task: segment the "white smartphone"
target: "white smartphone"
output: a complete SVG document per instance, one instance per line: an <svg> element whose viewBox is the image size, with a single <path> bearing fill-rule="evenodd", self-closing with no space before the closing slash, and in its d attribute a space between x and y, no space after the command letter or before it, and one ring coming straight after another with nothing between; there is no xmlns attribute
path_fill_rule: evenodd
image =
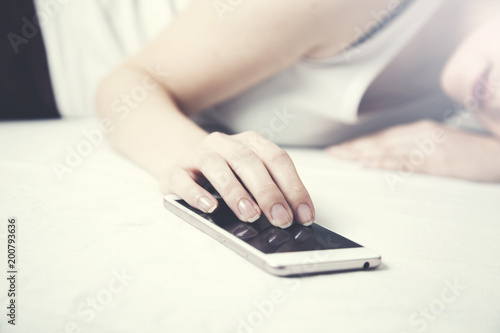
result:
<svg viewBox="0 0 500 333"><path fill-rule="evenodd" d="M295 223L287 229L283 229L272 226L263 214L255 223L241 222L218 195L214 195L219 201L218 209L209 215L192 207L176 195L166 195L163 200L166 208L192 225L210 236L259 267L272 274L279 276L305 275L338 271L365 269L375 268L381 264L381 256L375 252L360 245L316 223L308 227Z"/></svg>

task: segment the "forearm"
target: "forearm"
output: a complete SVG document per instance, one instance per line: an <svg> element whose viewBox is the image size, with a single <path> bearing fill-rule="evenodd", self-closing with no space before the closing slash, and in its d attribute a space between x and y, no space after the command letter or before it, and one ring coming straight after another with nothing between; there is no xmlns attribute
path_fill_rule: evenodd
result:
<svg viewBox="0 0 500 333"><path fill-rule="evenodd" d="M207 134L186 118L240 93L292 65L303 57L323 57L339 52L338 46L351 39L356 26L372 21L370 9L386 8L386 0L367 0L360 15L359 6L348 0L280 1L253 1L243 4L223 21L219 18L210 1L197 0L138 54L104 81L101 88L98 107L101 117L112 118L117 124L110 138L115 147L157 176L169 165L170 161L174 161ZM128 107L116 106L124 94L129 94L141 84L156 65L168 71L168 76L155 76L156 88L148 91L145 99L135 103L128 113L120 110ZM280 33L268 33L273 30Z"/></svg>
<svg viewBox="0 0 500 333"><path fill-rule="evenodd" d="M158 178L177 160L189 149L200 142L208 134L180 111L170 94L164 87L158 83L158 79L145 70L135 67L124 65L103 81L100 87L97 98L97 106L99 115L103 120L108 119L113 123L112 130L108 135L111 142L116 149L146 169Z"/></svg>

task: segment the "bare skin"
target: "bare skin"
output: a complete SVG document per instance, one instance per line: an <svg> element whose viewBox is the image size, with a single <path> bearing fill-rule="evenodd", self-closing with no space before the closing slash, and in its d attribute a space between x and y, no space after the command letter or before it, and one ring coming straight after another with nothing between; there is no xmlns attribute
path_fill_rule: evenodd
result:
<svg viewBox="0 0 500 333"><path fill-rule="evenodd" d="M311 198L300 179L290 158L282 149L253 132L230 135L218 133L208 134L188 118L199 112L237 94L293 64L304 57L319 58L337 53L354 41L353 29L372 20L370 10L382 10L388 6L385 0L365 0L361 3L345 0L310 0L244 1L221 20L211 0L196 0L154 41L135 57L124 64L102 82L98 95L98 110L102 119L111 119L116 127L110 137L111 142L121 152L158 177L165 193L176 193L191 205L205 212L212 212L217 206L216 199L201 186L207 180L216 188L228 205L241 220L251 222L263 213L275 226L288 227L294 218L299 223L307 225L314 221L315 213ZM113 108L113 102L122 94L130 91L146 79L154 82L146 97L128 115L118 115ZM168 74L157 75L155 67Z"/></svg>
<svg viewBox="0 0 500 333"><path fill-rule="evenodd" d="M429 133L440 132L446 139L441 141L437 140L432 143L435 147L431 154L427 154L422 162L412 164L412 171L436 175L486 182L500 182L500 94L496 93L500 85L500 43L495 35L500 28L500 16L491 10L493 5L500 12L498 4L485 0L471 5L478 14L469 19L466 26L456 30L472 31L448 60L440 78L441 86L452 98L474 112L487 128L493 133L490 137L457 130L449 126L430 121L398 126L327 149L329 153L338 158L360 161L367 167L394 170L400 170L416 151L421 150L417 142L430 139ZM434 79L433 82L417 82L415 93L421 93L418 87L430 87L438 85L439 81ZM434 35L438 35L439 27L434 27ZM470 10L464 11L470 16ZM444 112L438 108L435 112ZM418 56L418 51L411 54ZM375 97L371 97L374 102Z"/></svg>
<svg viewBox="0 0 500 333"><path fill-rule="evenodd" d="M500 182L500 140L455 129L433 121L426 120L407 125L403 125L391 128L376 134L357 139L337 147L328 148L328 152L337 158L362 162L365 167L389 170L416 172L483 182Z"/></svg>
<svg viewBox="0 0 500 333"><path fill-rule="evenodd" d="M243 2L221 20L210 0L196 0L150 44L135 57L126 62L102 82L98 95L98 108L100 116L113 122L116 128L110 135L111 142L118 150L149 171L159 179L164 193L175 193L200 210L210 212L217 208L217 200L201 186L208 181L216 188L233 212L243 221L251 222L263 214L275 225L286 228L295 220L306 226L314 221L315 213L311 197L301 181L289 156L280 148L253 131L229 136L221 133L209 134L196 125L190 118L199 112L236 95L304 58L320 58L334 55L354 41L352 32L356 26L363 26L372 20L371 11L387 9L387 0L365 0L361 3L348 0L284 0L270 1L256 0ZM148 81L148 94L129 114L121 114L113 106L117 98Z"/></svg>

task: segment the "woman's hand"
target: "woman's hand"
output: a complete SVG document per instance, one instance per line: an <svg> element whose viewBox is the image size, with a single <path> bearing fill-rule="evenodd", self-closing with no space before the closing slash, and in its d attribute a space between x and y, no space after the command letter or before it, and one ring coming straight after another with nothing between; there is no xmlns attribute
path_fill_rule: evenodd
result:
<svg viewBox="0 0 500 333"><path fill-rule="evenodd" d="M292 223L294 215L298 223L309 225L313 223L315 214L311 198L299 177L292 161L286 152L257 133L253 132L246 132L235 135L228 135L215 132L210 134L196 147L188 152L172 167L168 171L162 179L162 191L166 193L173 192L182 198L190 205L204 212L211 213L217 208L217 200L206 190L201 185L209 181L218 192L230 208L241 221L253 222L259 218L263 212L273 225L283 228L289 227Z"/></svg>
<svg viewBox="0 0 500 333"><path fill-rule="evenodd" d="M367 167L400 171L405 172L416 172L487 182L500 182L500 141L490 137L478 135L453 129L442 124L426 120L411 124L394 127L375 134L360 138L337 146L332 146L326 150L333 156L342 159L358 161Z"/></svg>
<svg viewBox="0 0 500 333"><path fill-rule="evenodd" d="M175 20L141 51L102 81L97 96L99 114L106 123L113 122L114 130L108 135L114 147L164 182L164 192L175 192L193 206L207 212L214 210L218 201L200 186L205 181L210 181L229 206L241 220L252 221L264 213L273 224L285 227L291 224L294 215L298 223L307 224L314 220L314 207L287 154L255 133L247 133L231 136L216 133L208 135L189 118L245 91L305 58L325 58L341 52L357 39L354 28L373 23L372 11L388 11L386 0L365 0L362 5L349 0L281 1L256 0L240 2L232 1L224 6L215 5L214 1L197 0L190 3ZM126 95L140 88L145 79L153 88L124 116L116 105ZM159 67L163 75L155 73Z"/></svg>
<svg viewBox="0 0 500 333"><path fill-rule="evenodd" d="M441 124L429 121L424 121L408 125L394 127L376 134L357 139L328 149L329 153L338 158L360 161L364 166L385 169L418 172L459 178L477 181L494 182L500 181L500 91L500 40L496 37L500 29L500 15L496 18L482 25L466 39L451 58L442 74L442 86L449 95L469 109L477 114L479 118L497 137L482 136L453 129Z"/></svg>

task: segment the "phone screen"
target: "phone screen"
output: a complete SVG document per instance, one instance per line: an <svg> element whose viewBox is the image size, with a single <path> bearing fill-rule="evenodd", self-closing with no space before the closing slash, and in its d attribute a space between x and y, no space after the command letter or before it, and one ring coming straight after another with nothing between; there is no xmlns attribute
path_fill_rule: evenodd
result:
<svg viewBox="0 0 500 333"><path fill-rule="evenodd" d="M258 220L253 223L241 222L229 208L222 199L218 199L219 203L218 209L214 212L210 214L204 213L192 207L183 200L177 200L178 203L213 223L264 253L268 254L273 253L309 251L328 249L356 248L362 246L321 226L316 224L308 227L295 223L287 229L283 229L273 226L263 214Z"/></svg>

